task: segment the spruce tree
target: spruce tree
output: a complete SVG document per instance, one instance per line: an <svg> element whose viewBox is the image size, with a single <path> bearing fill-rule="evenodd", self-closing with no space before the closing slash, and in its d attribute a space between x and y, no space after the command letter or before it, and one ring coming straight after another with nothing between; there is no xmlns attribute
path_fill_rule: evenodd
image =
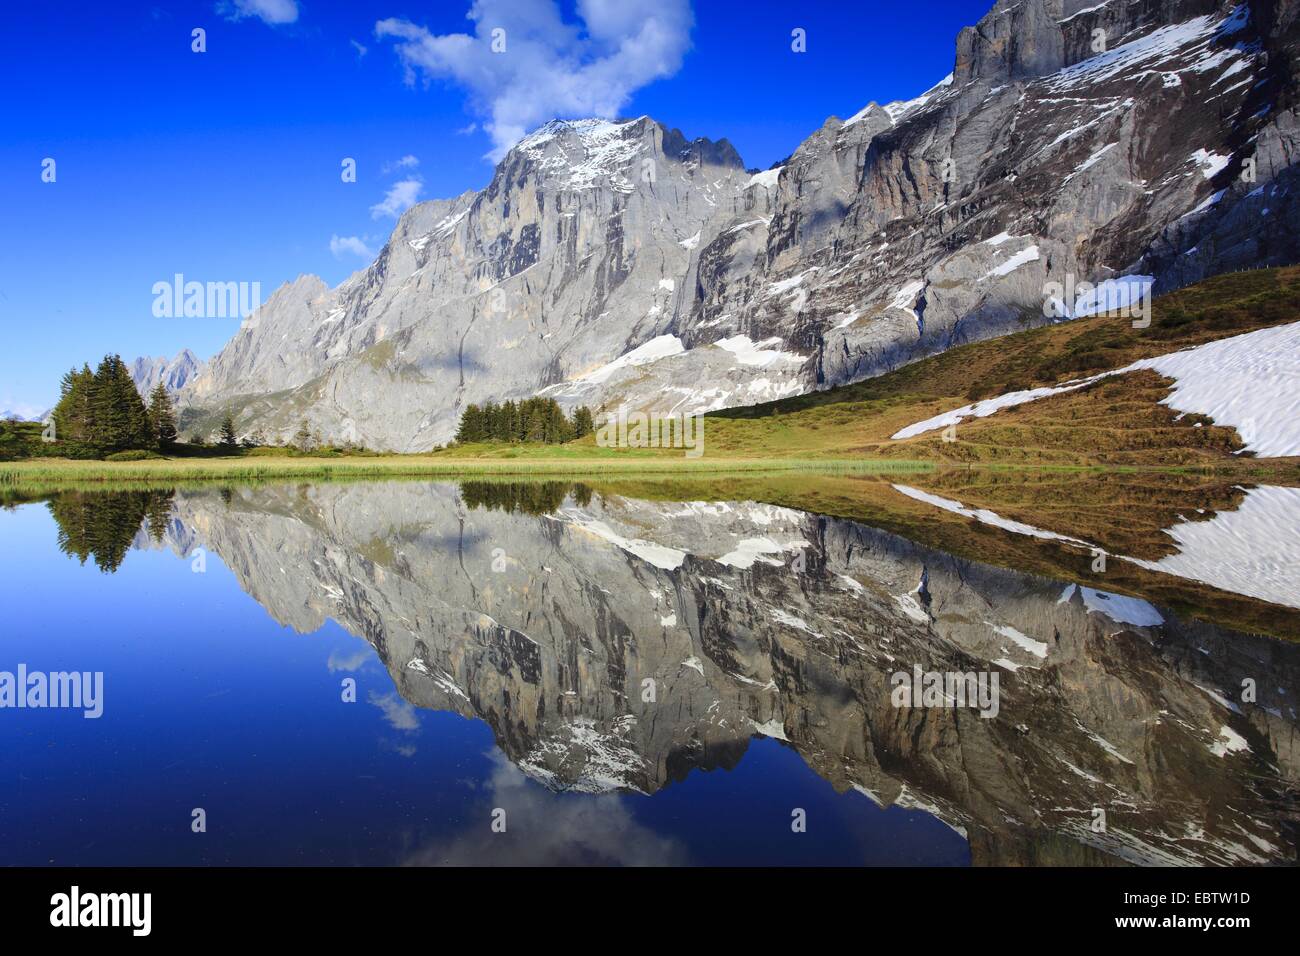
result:
<svg viewBox="0 0 1300 956"><path fill-rule="evenodd" d="M89 402L91 421L90 442L102 454L121 450L148 448L152 443L145 406L125 364L118 355L107 355L101 362L94 374L90 389Z"/></svg>
<svg viewBox="0 0 1300 956"><path fill-rule="evenodd" d="M94 379L94 374L86 363L81 370L74 368L63 376L60 390L61 396L53 412L55 428L54 435L56 440L75 450L81 448L92 450L93 419L90 402Z"/></svg>
<svg viewBox="0 0 1300 956"><path fill-rule="evenodd" d="M310 449L312 437L310 429L307 420L302 420L299 428L294 436L294 444L300 451L305 452Z"/></svg>
<svg viewBox="0 0 1300 956"><path fill-rule="evenodd" d="M177 440L177 430L175 412L169 395L163 383L159 382L151 392L148 408L148 424L154 446L160 451L167 451Z"/></svg>
<svg viewBox="0 0 1300 956"><path fill-rule="evenodd" d="M573 430L574 438L581 438L594 432L594 422L592 413L589 407L585 406L580 406L574 410L573 423Z"/></svg>
<svg viewBox="0 0 1300 956"><path fill-rule="evenodd" d="M483 441L485 437L484 421L482 409L476 404L470 404L464 410L455 440L460 443L471 443Z"/></svg>
<svg viewBox="0 0 1300 956"><path fill-rule="evenodd" d="M229 452L237 449L238 443L232 416L228 413L224 418L222 422L220 434L220 444L223 449Z"/></svg>

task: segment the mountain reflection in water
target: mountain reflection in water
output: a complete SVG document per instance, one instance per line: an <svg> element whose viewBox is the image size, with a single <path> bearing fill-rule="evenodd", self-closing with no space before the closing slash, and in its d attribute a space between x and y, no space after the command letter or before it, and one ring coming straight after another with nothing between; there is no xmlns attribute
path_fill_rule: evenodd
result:
<svg viewBox="0 0 1300 956"><path fill-rule="evenodd" d="M607 485L487 481L456 484L411 482L260 486L159 492L61 492L47 498L63 551L112 572L130 547L167 548L188 559L199 547L216 556L277 623L311 634L333 620L374 647L397 692L385 707L451 712L487 723L499 751L493 786L524 797L523 777L570 794L667 793L695 771L735 768L758 739L776 740L838 791L856 790L879 805L923 809L966 837L974 864L1234 864L1295 862L1296 777L1300 767L1294 695L1300 688L1300 645L1233 631L1134 597L1101 591L1094 580L1066 580L971 560L859 522L755 501L653 500ZM921 671L997 673L1001 700L992 719L969 708L895 707L891 676ZM473 861L482 850L477 836L411 852L410 862ZM681 854L654 836L625 862L682 862ZM553 821L553 840L577 846L578 818ZM625 822L602 822L575 802L572 810L615 841ZM519 862L550 860L553 854L519 848Z"/></svg>

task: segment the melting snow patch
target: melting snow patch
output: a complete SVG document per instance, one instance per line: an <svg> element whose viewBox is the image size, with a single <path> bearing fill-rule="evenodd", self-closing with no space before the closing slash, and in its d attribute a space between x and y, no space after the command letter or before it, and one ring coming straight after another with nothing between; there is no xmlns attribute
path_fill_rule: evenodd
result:
<svg viewBox="0 0 1300 956"><path fill-rule="evenodd" d="M908 283L899 290L892 299L889 307L909 312L915 317L913 307L918 296L925 286L925 281L919 279Z"/></svg>
<svg viewBox="0 0 1300 956"><path fill-rule="evenodd" d="M572 523L575 527L611 543L662 570L675 570L681 566L686 556L685 552L650 542L637 539L628 539L618 534L602 521L594 520L578 511L561 511L560 516Z"/></svg>
<svg viewBox="0 0 1300 956"><path fill-rule="evenodd" d="M1205 414L1218 424L1236 427L1249 450L1267 458L1300 455L1300 341L1300 322L1211 342L1196 348L1134 363L1129 369L1150 368L1177 381L1165 404L1178 411Z"/></svg>
<svg viewBox="0 0 1300 956"><path fill-rule="evenodd" d="M815 631L803 620L779 608L772 609L772 619L782 625L803 631L815 637L822 637L822 635Z"/></svg>
<svg viewBox="0 0 1300 956"><path fill-rule="evenodd" d="M929 615L916 599L913 593L901 595L895 595L894 599L904 613L910 618L920 623L926 624L930 623Z"/></svg>
<svg viewBox="0 0 1300 956"><path fill-rule="evenodd" d="M1095 285L1091 291L1080 292L1069 316L1075 318L1082 318L1101 313L1119 310L1129 310L1149 300L1154 277L1145 275L1129 275L1102 281Z"/></svg>
<svg viewBox="0 0 1300 956"><path fill-rule="evenodd" d="M1219 172L1228 165L1231 156L1225 156L1209 152L1204 149L1198 149L1188 158L1199 166L1203 177L1208 180L1213 178Z"/></svg>
<svg viewBox="0 0 1300 956"><path fill-rule="evenodd" d="M1014 407L1043 398L1077 390L1100 379L1102 375L1061 386L1045 387L1013 392L976 402L913 424L891 435L892 440L900 440L914 437L933 430L957 424L969 417L982 418L987 417L1002 409Z"/></svg>
<svg viewBox="0 0 1300 956"><path fill-rule="evenodd" d="M758 733L768 737L784 741L788 741L784 728L783 723L779 718L774 717L761 724L750 718L749 721L751 727Z"/></svg>
<svg viewBox="0 0 1300 956"><path fill-rule="evenodd" d="M998 625L985 621L986 625L992 628L994 632L1009 639L1024 650L1040 658L1046 658L1049 647L1046 643L1034 640L1016 629L1007 625Z"/></svg>
<svg viewBox="0 0 1300 956"><path fill-rule="evenodd" d="M986 524L1016 533L1048 540L1054 540L1081 545L1089 548L1093 547L1086 542L1004 518L994 512L983 509L968 509L959 502L937 496L911 487L894 484L893 488L900 493L917 500L963 516L972 518Z"/></svg>
<svg viewBox="0 0 1300 956"><path fill-rule="evenodd" d="M764 555L782 554L789 548L797 548L806 546L806 542L801 541L789 546L783 546L766 537L742 539L734 550L718 558L718 562L739 569L748 569L758 562L780 567L783 562L766 557Z"/></svg>
<svg viewBox="0 0 1300 956"><path fill-rule="evenodd" d="M780 166L753 175L748 181L746 187L759 186L768 189L776 188L780 174L784 167Z"/></svg>
<svg viewBox="0 0 1300 956"><path fill-rule="evenodd" d="M768 296L779 295L794 289L802 284L806 277L817 271L819 267L813 267L794 276L771 283L765 295Z"/></svg>
<svg viewBox="0 0 1300 956"><path fill-rule="evenodd" d="M1064 181L1068 182L1076 176L1090 168L1098 162L1111 150L1117 146L1117 143L1110 143L1092 154L1075 169L1072 173L1068 175Z"/></svg>
<svg viewBox="0 0 1300 956"><path fill-rule="evenodd" d="M1218 740L1209 747L1212 753L1220 757L1224 757L1230 753L1244 752L1249 753L1250 748L1245 738L1224 724L1220 729Z"/></svg>
<svg viewBox="0 0 1300 956"><path fill-rule="evenodd" d="M717 341L714 345L734 354L737 364L759 367L766 367L780 361L802 364L806 359L802 356L772 347L784 344L779 337L773 337L755 344L747 335L738 335Z"/></svg>
<svg viewBox="0 0 1300 956"><path fill-rule="evenodd" d="M1059 90L1102 82L1124 72L1152 71L1159 63L1176 57L1180 68L1201 71L1212 68L1236 56L1246 55L1242 49L1227 50L1214 47L1212 43L1217 34L1239 30L1240 7L1227 17L1203 16L1154 30L1144 36L1059 71L1046 80L1053 89Z"/></svg>
<svg viewBox="0 0 1300 956"><path fill-rule="evenodd" d="M685 349L681 340L673 335L659 336L628 352L616 359L590 372L584 374L564 384L572 386L576 384L591 385L603 383L620 370L627 368L651 363L667 357L683 353Z"/></svg>
<svg viewBox="0 0 1300 956"><path fill-rule="evenodd" d="M994 277L1005 277L1021 267L1031 262L1038 261L1040 257L1037 245L1033 245L1016 253L1007 261L995 267L981 277L981 281Z"/></svg>
<svg viewBox="0 0 1300 956"><path fill-rule="evenodd" d="M1123 762L1132 765L1133 761L1128 758L1124 755L1107 740L1089 729L1082 724L1076 719L1076 724L1083 733L1110 755Z"/></svg>
<svg viewBox="0 0 1300 956"><path fill-rule="evenodd" d="M1183 522L1165 532L1178 544L1179 552L1154 562L1131 558L1125 559L1144 568L1202 582L1224 590L1284 606L1300 608L1300 527L1296 520L1300 512L1300 488L1265 486L1250 490L1236 511L1221 511L1208 521Z"/></svg>
<svg viewBox="0 0 1300 956"><path fill-rule="evenodd" d="M1142 627L1158 626L1164 623L1164 619L1157 609L1147 602L1137 598L1119 595L1071 584L1065 590L1057 603L1067 603L1077 589L1080 593L1084 604L1088 611L1100 613L1118 623L1124 623Z"/></svg>
<svg viewBox="0 0 1300 956"><path fill-rule="evenodd" d="M1300 359L1300 322L1219 340L1179 352L1142 360L1123 368L1057 386L1013 392L964 406L907 427L891 436L895 440L909 438L974 417L982 419L1000 410L1082 388L1108 377L1149 369L1176 380L1170 395L1162 403L1180 412L1205 414L1220 425L1237 427L1247 449L1265 458L1300 455ZM1251 383L1249 388L1240 387L1243 382Z"/></svg>
<svg viewBox="0 0 1300 956"><path fill-rule="evenodd" d="M1012 236L1009 232L1004 231L984 241L987 245L999 246L1017 237Z"/></svg>
<svg viewBox="0 0 1300 956"><path fill-rule="evenodd" d="M924 106L939 93L952 84L954 76L950 73L936 85L915 99L904 101L898 101L887 104L883 108L894 123L898 123L903 117L919 109ZM865 114L865 110L853 119L861 118Z"/></svg>

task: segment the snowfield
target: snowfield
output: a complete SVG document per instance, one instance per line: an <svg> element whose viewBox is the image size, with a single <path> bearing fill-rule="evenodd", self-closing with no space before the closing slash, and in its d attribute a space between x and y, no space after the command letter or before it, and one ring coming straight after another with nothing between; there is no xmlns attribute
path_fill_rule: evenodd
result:
<svg viewBox="0 0 1300 956"><path fill-rule="evenodd" d="M1234 511L1220 511L1207 521L1184 521L1164 531L1176 544L1179 552L1156 561L1113 555L1119 559L1155 572L1173 575L1282 606L1300 608L1300 488L1265 486L1249 490L1240 508ZM1097 552L1104 551L1092 543L1038 528L911 487L895 484L893 489L913 499L1012 533L1081 546ZM1164 620L1157 609L1146 602L1081 587L1084 605L1121 623L1153 627ZM1059 598L1062 603L1073 597L1073 585Z"/></svg>
<svg viewBox="0 0 1300 956"><path fill-rule="evenodd" d="M1180 552L1154 562L1131 558L1125 559L1142 567L1206 583L1217 588L1285 606L1300 608L1300 489L1270 486L1251 489L1238 510L1220 511L1211 520L1183 522L1165 531L1177 544Z"/></svg>
<svg viewBox="0 0 1300 956"><path fill-rule="evenodd" d="M1300 322L1251 332L1162 356L1142 360L1120 369L1057 386L1018 391L976 402L908 426L891 436L895 440L910 438L972 418L983 418L1005 409L1080 389L1103 379L1149 368L1176 381L1170 395L1161 403L1181 412L1207 415L1218 425L1236 427L1247 449L1262 457L1300 456Z"/></svg>

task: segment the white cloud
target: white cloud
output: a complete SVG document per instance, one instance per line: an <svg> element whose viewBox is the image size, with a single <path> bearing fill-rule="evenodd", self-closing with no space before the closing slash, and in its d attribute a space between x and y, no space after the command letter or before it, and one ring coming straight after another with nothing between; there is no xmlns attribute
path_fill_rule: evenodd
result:
<svg viewBox="0 0 1300 956"><path fill-rule="evenodd" d="M474 33L434 34L407 19L389 18L376 23L376 37L393 40L408 81L445 79L464 87L493 142L492 159L498 159L528 131L553 118L616 117L639 87L676 73L689 46L693 17L689 0L576 0L579 23L566 23L555 0L476 0L466 16L474 22ZM501 30L496 39L506 45L503 52L493 52L494 31Z"/></svg>
<svg viewBox="0 0 1300 956"><path fill-rule="evenodd" d="M217 12L232 20L256 17L268 24L276 25L296 22L299 14L297 0L223 0L216 5Z"/></svg>
<svg viewBox="0 0 1300 956"><path fill-rule="evenodd" d="M506 833L494 833L488 825L466 825L414 850L404 862L408 865L471 866L547 866L570 865L680 866L691 863L689 846L676 837L662 835L639 820L628 798L607 793L596 797L550 791L510 763L498 750L488 754L492 769L480 796L476 795L476 820L490 820L491 808L508 808Z"/></svg>
<svg viewBox="0 0 1300 956"><path fill-rule="evenodd" d="M345 656L332 650L326 662L330 673L343 672L355 672L371 659L373 653L368 649L364 651L359 651L354 654ZM333 241L331 247L333 251Z"/></svg>
<svg viewBox="0 0 1300 956"><path fill-rule="evenodd" d="M380 709L385 720L395 729L403 731L417 731L420 727L420 721L414 707L395 691L381 696L373 692L369 694L369 702Z"/></svg>
<svg viewBox="0 0 1300 956"><path fill-rule="evenodd" d="M406 209L415 204L423 187L422 181L417 178L409 178L395 183L390 187L383 200L370 208L372 218L377 219L387 216L397 219Z"/></svg>
<svg viewBox="0 0 1300 956"><path fill-rule="evenodd" d="M404 168L409 169L413 169L419 166L419 160L416 156L408 154L393 162L385 164L382 168L381 173L386 174L394 170Z"/></svg>
<svg viewBox="0 0 1300 956"><path fill-rule="evenodd" d="M349 40L350 44L354 47L357 52L358 59L363 58L368 52L368 47L355 40Z"/></svg>
<svg viewBox="0 0 1300 956"><path fill-rule="evenodd" d="M368 247L363 238L356 236L341 237L333 234L330 241L330 251L337 258L342 258L342 253L350 253L365 259L374 259L377 253Z"/></svg>

